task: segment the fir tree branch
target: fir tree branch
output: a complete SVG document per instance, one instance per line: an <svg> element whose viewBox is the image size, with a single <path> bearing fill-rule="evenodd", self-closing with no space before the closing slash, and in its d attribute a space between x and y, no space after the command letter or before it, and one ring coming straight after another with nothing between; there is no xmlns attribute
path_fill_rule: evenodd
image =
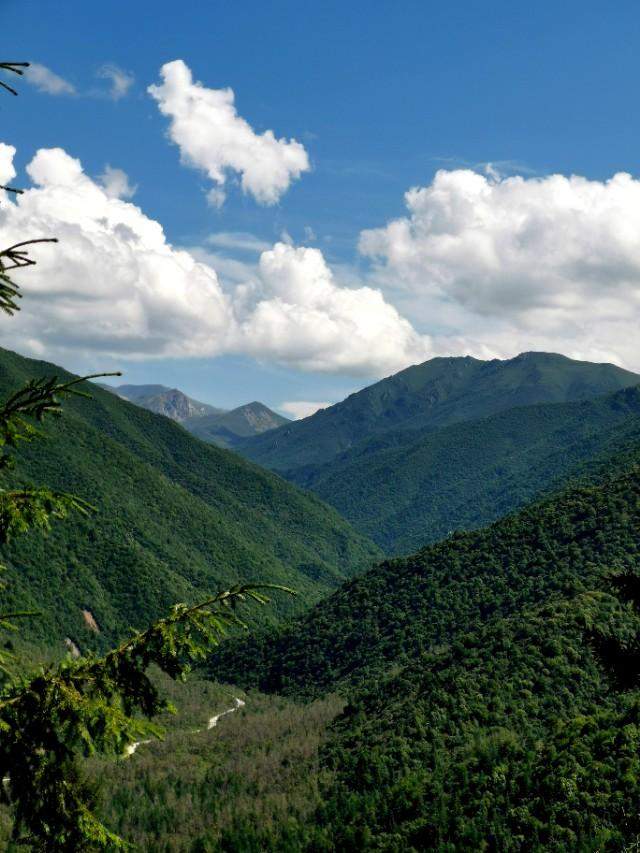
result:
<svg viewBox="0 0 640 853"><path fill-rule="evenodd" d="M245 627L232 605L251 601L265 605L269 600L264 590L277 590L293 594L288 588L271 584L245 584L221 592L193 606L175 605L167 616L127 640L101 658L88 657L64 662L53 670L43 671L30 680L9 687L0 703L0 777L4 777L15 815L14 837L18 840L22 831L43 850L60 851L70 849L115 849L114 844L125 844L102 825L91 812L91 794L79 774L78 757L98 752L122 756L127 745L144 736L161 736L161 730L149 720L169 706L150 679L148 669L153 663L174 679L184 679L192 664L202 660L213 645L218 645L232 627Z"/></svg>
<svg viewBox="0 0 640 853"><path fill-rule="evenodd" d="M25 72L22 70L30 66L30 62L8 62L0 62L0 70L9 71L17 75L22 76ZM8 84L0 80L0 87L17 97L18 92Z"/></svg>

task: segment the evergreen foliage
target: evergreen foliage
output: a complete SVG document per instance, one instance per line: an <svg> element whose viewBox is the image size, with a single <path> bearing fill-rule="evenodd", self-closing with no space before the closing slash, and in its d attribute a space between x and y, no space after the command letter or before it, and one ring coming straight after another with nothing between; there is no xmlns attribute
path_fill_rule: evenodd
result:
<svg viewBox="0 0 640 853"><path fill-rule="evenodd" d="M289 850L466 851L616 851L635 848L640 838L637 804L640 793L640 634L638 567L640 551L640 452L636 441L635 464L615 456L607 461L611 473L598 484L577 486L474 533L457 534L406 559L390 561L356 579L266 644L252 639L241 648L221 647L215 671L268 690L310 697L336 688L349 697L349 705L330 730L319 771L326 779L310 838L303 824ZM292 830L283 824L275 834L274 849ZM239 670L256 662L250 679Z"/></svg>

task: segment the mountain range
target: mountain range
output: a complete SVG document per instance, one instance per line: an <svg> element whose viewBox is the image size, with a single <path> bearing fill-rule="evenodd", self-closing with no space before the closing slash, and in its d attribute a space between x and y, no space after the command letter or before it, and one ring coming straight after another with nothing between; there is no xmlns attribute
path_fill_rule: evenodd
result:
<svg viewBox="0 0 640 853"><path fill-rule="evenodd" d="M344 401L323 409L309 417L283 426L273 432L241 442L241 452L254 461L286 476L293 476L293 472L328 463L364 440L393 431L433 430L455 423L483 418L517 406L589 399L639 383L640 376L613 365L576 361L556 353L521 353L513 359L484 361L469 357L435 358L397 373L347 397Z"/></svg>
<svg viewBox="0 0 640 853"><path fill-rule="evenodd" d="M298 599L277 598L272 609L253 622L251 636L230 638L205 663L208 677L250 691L237 713L236 742L185 732L164 751L149 746L143 765L103 770L110 820L145 849L331 851L613 851L630 849L640 836L640 583L640 376L611 365L580 362L547 353L527 353L510 360L434 359L376 384L309 418L237 440L235 447L271 469L200 440L174 421L91 385L92 400L69 400L63 418L47 425L47 439L21 448L21 476L81 495L101 511L75 524L57 523L49 536L25 536L2 550L8 569L7 605L42 612L33 629L34 639L59 651L64 638L82 650L100 648L170 607L242 578L281 582L298 589ZM0 350L0 393L6 394L34 376L69 375L60 368ZM200 828L195 841L190 835L191 818L176 829L175 814L190 815ZM220 413L198 411L184 418L204 422ZM152 386L142 400L165 393ZM288 753L280 744L293 737Z"/></svg>
<svg viewBox="0 0 640 853"><path fill-rule="evenodd" d="M611 365L575 361L556 354L525 353L510 360L485 362L469 358L436 359L407 369L305 419L239 442L236 450L303 487L313 490L389 554L405 553L456 530L481 526L564 482L573 470L607 443L607 434L638 414L638 391L625 392L640 381L640 376Z"/></svg>
<svg viewBox="0 0 640 853"><path fill-rule="evenodd" d="M119 396L153 412L163 415L183 425L188 431L202 439L221 447L232 447L239 439L259 434L289 423L289 419L274 412L262 403L255 401L229 410L218 408L190 397L180 390L156 384L146 385L123 384L116 387L102 384L102 388L114 392Z"/></svg>

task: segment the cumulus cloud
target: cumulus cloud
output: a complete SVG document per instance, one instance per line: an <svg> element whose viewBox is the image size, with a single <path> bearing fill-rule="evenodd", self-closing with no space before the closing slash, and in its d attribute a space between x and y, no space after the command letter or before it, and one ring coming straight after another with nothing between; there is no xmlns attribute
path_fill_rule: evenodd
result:
<svg viewBox="0 0 640 853"><path fill-rule="evenodd" d="M232 286L223 285L206 252L199 255L169 245L159 223L146 216L141 209L87 177L79 161L60 149L42 149L26 168L34 187L0 207L0 239L4 245L26 237L58 236L60 244L38 248L38 266L17 273L25 295L22 313L6 324L5 337L22 351L64 359L70 353L135 358L211 356L223 353L240 353L308 370L346 372L374 376L394 371L429 355L429 340L418 333L374 287L347 287L337 282L319 250L278 243L260 255L257 265L236 264ZM0 145L0 175L13 176L13 147Z"/></svg>
<svg viewBox="0 0 640 853"><path fill-rule="evenodd" d="M414 316L429 314L429 322L439 330L436 348L444 348L446 338L470 351L512 354L520 349L543 348L560 350L573 355L615 360L640 368L640 358L634 330L640 319L640 181L625 173L617 174L605 182L574 176L551 175L543 178L478 174L470 170L439 171L430 185L412 189L406 194L407 216L361 234L359 250L373 261L372 280L380 286L395 289L405 310Z"/></svg>
<svg viewBox="0 0 640 853"><path fill-rule="evenodd" d="M36 63L32 63L26 72L25 79L40 91L55 96L73 95L76 94L76 89L72 84L42 64Z"/></svg>
<svg viewBox="0 0 640 853"><path fill-rule="evenodd" d="M99 78L106 80L109 84L108 97L114 101L118 101L127 95L135 80L134 75L113 63L106 63L100 67L96 73Z"/></svg>
<svg viewBox="0 0 640 853"><path fill-rule="evenodd" d="M329 407L333 404L329 402L295 401L282 402L279 407L284 413L296 420L308 417L312 415L321 409Z"/></svg>
<svg viewBox="0 0 640 853"><path fill-rule="evenodd" d="M39 150L27 168L34 187L0 209L0 236L4 245L27 237L58 236L60 243L54 247L40 246L37 252L38 266L16 274L25 295L22 312L5 327L5 340L12 339L20 349L54 356L75 351L132 357L210 355L224 349L234 327L230 307L213 269L167 243L161 225L145 216L137 206L113 197L83 173L81 163L60 149Z"/></svg>
<svg viewBox="0 0 640 853"><path fill-rule="evenodd" d="M162 83L148 87L148 92L157 102L161 113L170 119L169 137L179 148L182 162L204 171L215 185L207 197L214 206L221 206L225 198L224 186L229 172L239 175L243 191L253 196L259 203L269 205L276 203L294 180L310 168L308 156L302 144L293 139L276 138L272 129L259 134L237 113L232 89L209 89L193 79L190 69L181 59L163 65L160 72Z"/></svg>
<svg viewBox="0 0 640 853"><path fill-rule="evenodd" d="M107 196L111 198L129 199L133 197L137 190L137 186L130 183L129 178L125 171L119 168L113 167L107 164L103 173L99 177L100 182Z"/></svg>
<svg viewBox="0 0 640 853"><path fill-rule="evenodd" d="M365 375L379 375L397 370L411 363L423 360L431 353L431 340L418 334L378 290L370 287L346 288L337 284L320 250L278 243L260 256L258 281L237 290L236 306L247 352L258 357L269 356L275 360L309 370L350 372Z"/></svg>

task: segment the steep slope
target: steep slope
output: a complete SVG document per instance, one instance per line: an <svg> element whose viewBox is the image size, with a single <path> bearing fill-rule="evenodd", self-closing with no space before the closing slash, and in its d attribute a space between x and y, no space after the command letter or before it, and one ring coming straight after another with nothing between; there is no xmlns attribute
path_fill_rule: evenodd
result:
<svg viewBox="0 0 640 853"><path fill-rule="evenodd" d="M458 533L407 558L387 561L349 582L280 634L231 645L232 657L223 650L214 659L216 675L271 691L316 693L351 684L364 684L389 667L408 663L422 653L450 643L457 635L480 628L490 617L507 616L547 601L552 595L574 593L599 582L605 572L636 569L640 553L640 467L635 463L629 472L617 473L598 485L577 486L476 532Z"/></svg>
<svg viewBox="0 0 640 853"><path fill-rule="evenodd" d="M613 442L621 440L622 431L640 426L640 388L633 387L596 400L535 405L510 409L482 420L458 423L435 431L391 431L361 443L323 466L296 470L293 481L312 490L333 506L359 530L372 538L388 554L408 553L455 530L471 529L489 523L559 485Z"/></svg>
<svg viewBox="0 0 640 853"><path fill-rule="evenodd" d="M428 653L411 666L364 690L339 722L323 759L334 775L316 824L316 836L332 838L328 849L439 850L619 851L632 849L640 832L637 804L640 789L640 690L618 685L598 648L604 644L623 660L627 644L638 641L640 625L637 614L612 595L603 591L565 596L510 618L498 617L458 638L451 647Z"/></svg>
<svg viewBox="0 0 640 853"><path fill-rule="evenodd" d="M398 373L352 395L342 402L261 436L242 441L236 448L245 456L288 477L295 477L295 469L323 464L362 441L390 430L434 429L458 422L486 417L513 407L546 402L562 402L594 398L640 382L640 376L611 365L575 361L560 355L544 353L524 353L508 361L481 361L470 357L454 358L436 358Z"/></svg>
<svg viewBox="0 0 640 853"><path fill-rule="evenodd" d="M183 426L193 434L205 441L208 441L222 447L234 447L240 439L250 436L258 435L288 423L288 419L274 412L262 403L255 401L226 412L222 412L201 416L189 417L183 421Z"/></svg>
<svg viewBox="0 0 640 853"><path fill-rule="evenodd" d="M176 601L187 599L243 578L286 583L301 593L296 601L280 598L268 617L303 607L367 564L376 552L374 547L324 504L274 476L229 453L203 443L166 418L156 415L91 385L93 400L77 399L67 402L64 417L46 426L46 440L22 448L17 475L75 493L99 507L99 515L86 521L57 523L49 537L25 536L4 550L3 559L10 565L9 595L14 605L41 608L44 616L33 624L34 636L52 640L67 635L83 647L102 638L111 640L132 624L141 625ZM69 376L63 369L0 350L0 393L5 395L33 376ZM90 631L90 613L102 634Z"/></svg>
<svg viewBox="0 0 640 853"><path fill-rule="evenodd" d="M348 706L329 731L319 768L310 763L307 771L323 783L322 799L313 821L298 822L291 812L272 829L271 848L286 843L289 850L343 849L400 851L437 850L615 851L632 848L640 833L637 800L640 795L640 439L636 424L624 432L623 452L609 456L604 451L593 468L612 472L596 485L576 486L479 531L455 535L404 560L389 561L350 582L291 626L264 640L233 644L213 658L211 672L271 691L310 696L337 690L349 696ZM244 826L243 843L249 850L256 831Z"/></svg>

